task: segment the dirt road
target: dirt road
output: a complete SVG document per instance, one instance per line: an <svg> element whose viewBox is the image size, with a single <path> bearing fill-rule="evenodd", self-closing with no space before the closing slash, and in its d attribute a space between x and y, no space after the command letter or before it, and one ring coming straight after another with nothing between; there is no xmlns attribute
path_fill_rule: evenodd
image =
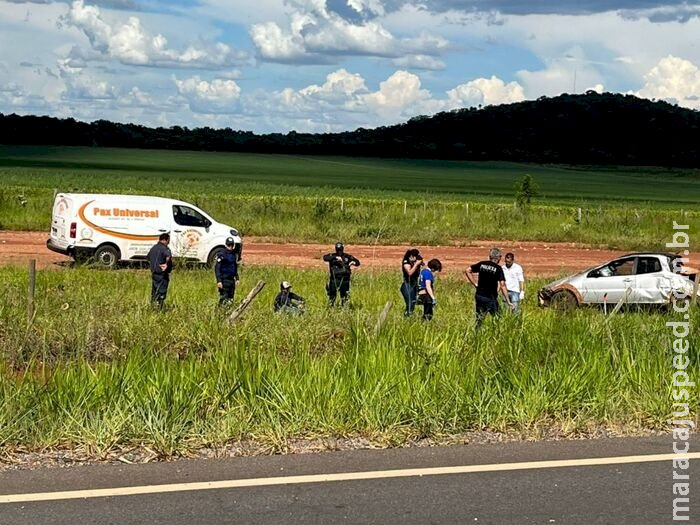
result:
<svg viewBox="0 0 700 525"><path fill-rule="evenodd" d="M524 266L529 275L550 276L586 268L617 256L620 252L582 247L572 244L552 243L475 241L464 247L450 246L432 246L421 249L425 258L439 257L449 274L461 271L469 264L486 258L489 247L497 245L505 251L513 251L516 255L516 260ZM301 268L323 268L321 256L332 249L332 245L290 243L286 244L274 243L252 237L246 237L243 255L245 263L249 265L273 264ZM36 258L40 268L60 268L57 264L71 259L49 251L45 246L46 234L41 232L0 231L0 265L24 265L29 259ZM348 245L346 250L360 259L366 269L398 268L407 246L388 246Z"/></svg>

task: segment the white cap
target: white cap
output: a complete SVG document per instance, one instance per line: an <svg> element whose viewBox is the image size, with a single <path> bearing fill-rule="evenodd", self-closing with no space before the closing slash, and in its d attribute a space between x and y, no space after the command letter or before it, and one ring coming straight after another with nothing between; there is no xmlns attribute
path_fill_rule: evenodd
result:
<svg viewBox="0 0 700 525"><path fill-rule="evenodd" d="M281 286L281 288L286 289L288 289L292 287L291 283L290 283L287 281L282 281Z"/></svg>

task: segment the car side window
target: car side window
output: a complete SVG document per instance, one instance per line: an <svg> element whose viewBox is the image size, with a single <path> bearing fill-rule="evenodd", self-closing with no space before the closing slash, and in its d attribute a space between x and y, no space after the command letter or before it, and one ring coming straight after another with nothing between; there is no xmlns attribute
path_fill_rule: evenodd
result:
<svg viewBox="0 0 700 525"><path fill-rule="evenodd" d="M206 227L206 219L201 213L189 207L180 205L173 205L173 216L175 223L182 226L201 227Z"/></svg>
<svg viewBox="0 0 700 525"><path fill-rule="evenodd" d="M629 258L627 259L622 259L614 261L598 270L599 276L604 277L628 276L634 274L634 266L635 258Z"/></svg>
<svg viewBox="0 0 700 525"><path fill-rule="evenodd" d="M638 261L637 269L636 274L640 275L661 272L662 270L661 264L658 258L654 257L640 257Z"/></svg>

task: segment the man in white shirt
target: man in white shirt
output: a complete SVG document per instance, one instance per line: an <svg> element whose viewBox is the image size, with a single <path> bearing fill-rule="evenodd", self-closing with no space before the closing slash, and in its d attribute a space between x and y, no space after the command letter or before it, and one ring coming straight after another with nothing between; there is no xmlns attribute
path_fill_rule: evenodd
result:
<svg viewBox="0 0 700 525"><path fill-rule="evenodd" d="M525 282L523 270L521 266L514 262L515 257L513 253L507 253L505 257L505 264L502 268L505 276L507 292L510 299L513 305L513 311L518 312L520 307L520 302L524 299L525 287Z"/></svg>

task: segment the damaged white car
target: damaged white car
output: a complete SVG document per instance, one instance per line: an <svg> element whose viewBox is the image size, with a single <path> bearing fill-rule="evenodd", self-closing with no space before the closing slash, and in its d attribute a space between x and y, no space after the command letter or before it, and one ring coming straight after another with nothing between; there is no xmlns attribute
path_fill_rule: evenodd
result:
<svg viewBox="0 0 700 525"><path fill-rule="evenodd" d="M553 282L541 289L538 295L540 306L549 306L564 310L587 304L609 304L614 305L621 301L628 304L649 305L669 305L674 299L673 291L692 296L695 286L694 280L699 271L682 265L681 255L670 253L636 253L623 256L614 260L572 276ZM679 273L673 272L674 268L679 268Z"/></svg>

